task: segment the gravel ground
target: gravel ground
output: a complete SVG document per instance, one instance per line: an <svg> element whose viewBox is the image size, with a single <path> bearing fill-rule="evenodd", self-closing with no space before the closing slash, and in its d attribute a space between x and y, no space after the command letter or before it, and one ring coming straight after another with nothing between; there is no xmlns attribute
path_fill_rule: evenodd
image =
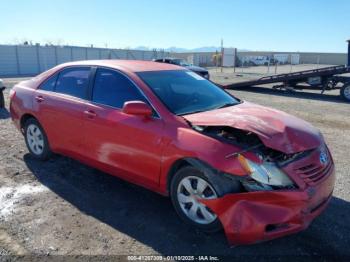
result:
<svg viewBox="0 0 350 262"><path fill-rule="evenodd" d="M262 259L273 258L278 259L319 256L330 260L337 256L350 258L350 180L349 176L350 136L350 104L343 103L338 96L338 91L333 91L322 96L315 92L299 92L291 94L260 87L231 91L235 95L245 100L277 108L307 120L321 130L333 154L337 170L337 180L333 198L328 209L303 232L276 240L253 245L229 248L223 233L207 234L193 230L179 220L168 199L98 171L66 157L56 156L48 162L40 162L30 157L22 137L12 124L7 109L0 109L0 255L16 254L55 255L133 255L215 255ZM5 79L5 84L10 87L19 79ZM8 109L8 88L5 93ZM211 72L215 81L215 72ZM224 76L230 78L232 74Z"/></svg>

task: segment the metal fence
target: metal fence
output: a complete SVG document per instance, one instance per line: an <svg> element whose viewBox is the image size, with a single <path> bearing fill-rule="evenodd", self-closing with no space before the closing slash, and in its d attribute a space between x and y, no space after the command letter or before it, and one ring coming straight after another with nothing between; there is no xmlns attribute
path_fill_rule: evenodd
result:
<svg viewBox="0 0 350 262"><path fill-rule="evenodd" d="M167 52L157 50L149 51L118 49L97 48L66 46L60 47L62 46L18 45L0 45L0 76L4 77L19 76L31 76L42 72L64 62L84 60L105 59L116 59L151 60L155 58L162 58L171 55Z"/></svg>
<svg viewBox="0 0 350 262"><path fill-rule="evenodd" d="M237 54L237 58L236 65L241 66L254 57L264 57L275 58L284 56L288 59L284 62L280 62L283 64L293 64L292 59L293 56L298 55L298 64L308 64L331 65L343 65L347 63L347 53L314 53L298 52L294 53L290 52L270 52L248 51L239 51ZM187 60L197 65L207 67L212 67L217 65L213 58L216 53L212 52L204 52L202 53L177 53L176 56Z"/></svg>

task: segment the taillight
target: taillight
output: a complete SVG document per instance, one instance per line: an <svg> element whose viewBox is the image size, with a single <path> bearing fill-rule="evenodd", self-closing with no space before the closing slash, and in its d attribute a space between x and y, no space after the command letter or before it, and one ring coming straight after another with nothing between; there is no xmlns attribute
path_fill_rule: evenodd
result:
<svg viewBox="0 0 350 262"><path fill-rule="evenodd" d="M12 88L9 93L9 98L11 99L15 96L16 92L13 88Z"/></svg>

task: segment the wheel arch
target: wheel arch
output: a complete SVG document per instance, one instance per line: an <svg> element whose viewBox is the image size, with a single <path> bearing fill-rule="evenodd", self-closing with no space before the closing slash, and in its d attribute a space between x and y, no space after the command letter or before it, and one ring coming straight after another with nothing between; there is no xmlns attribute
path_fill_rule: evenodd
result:
<svg viewBox="0 0 350 262"><path fill-rule="evenodd" d="M189 160L190 159L192 158L183 158L176 160L171 166L167 174L166 185L166 191L168 195L170 191L170 188L171 182L173 178L177 171L181 169L182 167L191 165L191 164Z"/></svg>
<svg viewBox="0 0 350 262"><path fill-rule="evenodd" d="M38 119L32 114L30 113L26 113L22 115L20 119L20 128L23 135L24 131L24 126L27 120L32 118L38 121Z"/></svg>
<svg viewBox="0 0 350 262"><path fill-rule="evenodd" d="M233 176L229 175L226 175L220 171L210 166L210 165L203 161L197 158L188 157L184 157L186 158L179 159L174 162L171 167L167 175L167 183L166 187L167 193L169 196L171 182L176 172L185 166L191 166L196 168L201 171L208 180L214 185L218 185L219 183L222 187L222 185L229 180L236 180Z"/></svg>

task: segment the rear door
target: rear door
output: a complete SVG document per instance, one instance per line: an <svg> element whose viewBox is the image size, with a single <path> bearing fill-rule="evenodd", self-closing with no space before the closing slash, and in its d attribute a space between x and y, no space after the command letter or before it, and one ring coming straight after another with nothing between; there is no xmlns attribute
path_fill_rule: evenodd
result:
<svg viewBox="0 0 350 262"><path fill-rule="evenodd" d="M66 154L72 156L84 155L85 150L84 145L84 126L83 116L87 106L88 86L89 86L91 67L72 67L64 69L47 80L36 92L34 99L34 108L38 113L39 122L41 123L48 136L50 145L52 149Z"/></svg>

